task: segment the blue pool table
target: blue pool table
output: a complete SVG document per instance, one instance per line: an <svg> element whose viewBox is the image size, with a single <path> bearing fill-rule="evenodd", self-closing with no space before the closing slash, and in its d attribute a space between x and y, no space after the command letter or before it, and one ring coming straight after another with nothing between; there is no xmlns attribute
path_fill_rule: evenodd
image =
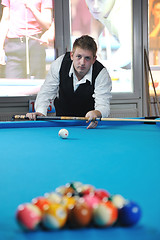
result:
<svg viewBox="0 0 160 240"><path fill-rule="evenodd" d="M50 240L54 239L65 240L90 240L108 239L113 240L160 240L160 132L160 124L148 124L140 122L123 122L121 121L99 122L97 129L86 129L87 125L85 121L65 120L67 121L28 121L0 122L0 240ZM91 227L80 229L65 229L54 231L48 231L40 230L33 232L23 232L17 223L15 218L15 214L18 204L29 202L35 197L44 195L45 193L54 191L57 187L73 181L79 181L83 183L93 185L97 188L102 188L107 190L112 194L120 194L129 200L133 200L141 206L142 212L142 216L139 222L132 227L122 227L118 226L105 228L99 228ZM69 132L69 137L66 139L61 139L58 135L58 131L62 128L66 128Z"/></svg>

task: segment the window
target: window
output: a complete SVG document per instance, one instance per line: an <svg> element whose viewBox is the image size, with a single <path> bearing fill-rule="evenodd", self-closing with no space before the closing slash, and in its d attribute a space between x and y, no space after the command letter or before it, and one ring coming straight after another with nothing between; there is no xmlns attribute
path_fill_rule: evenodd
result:
<svg viewBox="0 0 160 240"><path fill-rule="evenodd" d="M24 27L23 34L22 32L23 37L18 37L20 32L15 35L16 30L15 32L8 30L8 36L5 42L5 58L3 62L9 62L11 58L7 54L12 55L11 43L17 41L17 51L13 52L14 56L16 56L19 62L18 54L16 53L20 52L18 48L21 44L24 44L24 65L22 58L21 65L15 74L13 74L17 66L13 66L12 70L8 71L7 65L0 63L0 97L13 96L24 96L33 95L37 94L40 88L44 81L44 79L49 69L50 64L56 57L54 46L54 31L55 27L54 20L54 1L50 1L46 2L46 10L50 10L48 18L53 20L52 24L49 30L41 29L44 31L40 34L35 34L32 28L31 21L34 17L30 10L24 9L24 4L17 1L14 3L14 0L10 6L11 9L12 5L17 3L20 10L23 9L25 13L21 22L16 19L16 23L22 24L23 20L26 23L21 27L21 32ZM37 45L41 45L44 50L44 54L41 55L43 59L44 65L44 77L40 73L38 78L33 74L37 72L41 70L36 68L36 64L38 67L39 63L38 61L42 58L34 60L35 56L32 51L30 51L31 47L36 50ZM4 9L2 3L5 7L8 1L1 1L0 6L0 16L3 20L2 10ZM40 3L36 3L39 11L43 12L43 8L44 7L40 8ZM35 41L38 43L32 47L31 45L31 41ZM31 70L33 64L35 64L35 68L32 75ZM20 72L21 70L26 71L25 77ZM3 30L4 26L2 20L0 29ZM34 22L34 28L38 29L36 21ZM6 74L6 71L11 74L8 78ZM16 15L12 19L13 22ZM12 26L16 27L12 22ZM32 58L33 62L30 62ZM37 54L39 52L37 49ZM17 76L13 78L12 76ZM11 20L11 14L10 17ZM18 30L18 24L17 27Z"/></svg>
<svg viewBox="0 0 160 240"><path fill-rule="evenodd" d="M149 14L148 12L149 18L148 16L149 22L148 26L149 25L148 29L149 35L149 60L152 73L155 87L157 94L160 95L160 77L159 79L160 73L160 0L149 0ZM150 92L151 97L153 94L154 96L153 86L152 88L151 77L149 80Z"/></svg>
<svg viewBox="0 0 160 240"><path fill-rule="evenodd" d="M88 34L94 37L98 45L98 60L105 66L106 66L110 74L112 81L112 92L120 92L122 93L133 92L132 61L132 7L131 0L95 0L70 0L70 8L71 16L70 20L71 36L71 46L76 38L84 34Z"/></svg>

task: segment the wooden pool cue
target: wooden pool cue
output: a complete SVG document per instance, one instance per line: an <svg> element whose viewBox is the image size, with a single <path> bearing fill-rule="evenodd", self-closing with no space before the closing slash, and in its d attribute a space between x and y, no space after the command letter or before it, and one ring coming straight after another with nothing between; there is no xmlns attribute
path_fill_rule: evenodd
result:
<svg viewBox="0 0 160 240"><path fill-rule="evenodd" d="M158 114L160 114L160 107L159 100L157 95L155 86L152 74L150 66L148 57L146 49L144 49L145 59L146 59L146 63L148 67L151 79L154 92L155 96L155 98L157 105L158 110Z"/></svg>
<svg viewBox="0 0 160 240"><path fill-rule="evenodd" d="M145 90L146 96L147 110L147 114L148 116L152 116L152 112L151 103L149 91L149 84L148 71L146 59L146 51L144 48L144 64L145 78Z"/></svg>
<svg viewBox="0 0 160 240"><path fill-rule="evenodd" d="M148 122L153 123L160 122L160 119L144 119L146 118L142 119L126 118L96 118L92 121L106 121L111 122L109 121L124 122L145 122L143 123ZM38 121L44 121L61 120L73 120L88 121L89 119L85 117L77 117L61 116L37 116L36 119ZM29 120L29 118L24 115L14 115L12 118L12 120Z"/></svg>

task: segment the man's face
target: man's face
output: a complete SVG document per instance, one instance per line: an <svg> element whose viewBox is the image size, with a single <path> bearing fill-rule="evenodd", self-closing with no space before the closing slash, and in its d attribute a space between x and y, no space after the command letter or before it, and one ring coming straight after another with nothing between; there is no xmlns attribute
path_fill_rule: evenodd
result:
<svg viewBox="0 0 160 240"><path fill-rule="evenodd" d="M156 3L158 4L155 4L154 8L152 9L152 13L156 19L160 19L160 3Z"/></svg>
<svg viewBox="0 0 160 240"><path fill-rule="evenodd" d="M82 49L78 47L77 47L74 52L71 52L71 60L73 60L73 64L77 78L78 78L78 80L82 79L88 72L89 71L92 64L94 64L94 63L96 59L96 57L93 57L93 53L90 50Z"/></svg>
<svg viewBox="0 0 160 240"><path fill-rule="evenodd" d="M113 7L116 0L86 0L86 3L89 9L89 10L95 19L99 19L105 17L107 17Z"/></svg>

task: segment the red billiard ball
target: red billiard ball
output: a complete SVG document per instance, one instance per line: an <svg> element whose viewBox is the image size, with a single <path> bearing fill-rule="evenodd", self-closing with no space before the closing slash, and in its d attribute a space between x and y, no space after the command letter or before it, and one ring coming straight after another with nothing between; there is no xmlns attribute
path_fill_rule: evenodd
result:
<svg viewBox="0 0 160 240"><path fill-rule="evenodd" d="M92 217L92 210L85 202L82 198L78 200L73 207L74 208L69 209L68 216L68 225L72 228L77 228L84 227L88 226L91 221Z"/></svg>
<svg viewBox="0 0 160 240"><path fill-rule="evenodd" d="M105 191L107 190L101 189L96 189L95 192L95 196L96 196L102 201L107 201L110 195L109 192Z"/></svg>
<svg viewBox="0 0 160 240"><path fill-rule="evenodd" d="M93 194L95 190L95 187L89 184L83 184L85 185L81 186L81 191L82 195L84 195Z"/></svg>
<svg viewBox="0 0 160 240"><path fill-rule="evenodd" d="M20 226L25 230L35 230L41 221L42 219L42 214L39 208L38 207L31 203L27 203L18 206L16 214L16 218Z"/></svg>
<svg viewBox="0 0 160 240"><path fill-rule="evenodd" d="M132 201L128 201L120 210L119 208L118 219L119 224L126 226L130 226L134 225L140 220L141 216L141 210L140 206L136 203Z"/></svg>
<svg viewBox="0 0 160 240"><path fill-rule="evenodd" d="M93 220L96 226L103 227L107 227L112 225L117 221L118 217L118 209L112 204L113 203L109 201L107 202L102 202L97 205L93 210Z"/></svg>

